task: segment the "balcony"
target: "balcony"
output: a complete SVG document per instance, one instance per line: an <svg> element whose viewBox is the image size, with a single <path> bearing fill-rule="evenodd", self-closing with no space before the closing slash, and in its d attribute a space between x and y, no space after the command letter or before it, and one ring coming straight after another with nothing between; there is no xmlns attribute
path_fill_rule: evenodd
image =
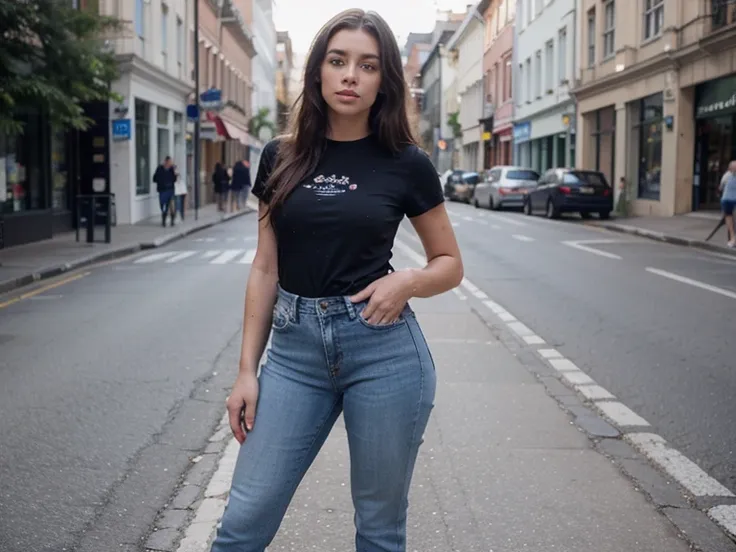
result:
<svg viewBox="0 0 736 552"><path fill-rule="evenodd" d="M210 2L215 4L218 16L219 22L224 26L232 31L241 46L251 59L257 54L254 44L254 37L244 17L238 8L234 5L232 0L210 0Z"/></svg>

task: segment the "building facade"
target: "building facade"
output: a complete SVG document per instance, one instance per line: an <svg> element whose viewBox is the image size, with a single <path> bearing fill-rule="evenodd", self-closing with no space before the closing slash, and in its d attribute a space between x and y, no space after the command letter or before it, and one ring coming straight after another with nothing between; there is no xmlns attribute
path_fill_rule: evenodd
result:
<svg viewBox="0 0 736 552"><path fill-rule="evenodd" d="M408 107L408 114L413 134L419 140L420 134L419 130L423 101L423 90L421 86L421 69L430 54L432 47L433 33L410 33L402 51L404 78L408 88L411 100Z"/></svg>
<svg viewBox="0 0 736 552"><path fill-rule="evenodd" d="M732 61L736 41L736 4L730 1L654 0L580 0L579 5L578 28L580 39L580 73L574 92L578 103L578 142L577 163L583 167L601 170L617 185L623 177L634 213L666 216L719 207L718 184L730 160L736 159L736 141L733 130L736 123L736 67Z"/></svg>
<svg viewBox="0 0 736 552"><path fill-rule="evenodd" d="M279 31L277 34L277 45L276 58L277 62L275 84L275 91L277 106L276 123L277 133L284 133L287 127L289 115L294 99L291 98L289 85L293 68L293 55L291 39L287 31Z"/></svg>
<svg viewBox="0 0 736 552"><path fill-rule="evenodd" d="M251 0L253 8L253 31L255 48L257 55L253 58L252 67L253 92L252 97L252 112L254 117L261 110L268 110L266 116L267 120L275 125L277 118L276 77L277 62L276 58L277 46L277 35L273 19L274 0ZM265 127L257 138L264 144L273 137L273 132Z"/></svg>
<svg viewBox="0 0 736 552"><path fill-rule="evenodd" d="M455 93L458 105L455 115L460 136L456 141L456 167L471 171L479 171L483 169L482 130L480 122L483 111L483 75L482 71L484 32L484 20L473 5L458 29L448 43L447 49L455 72ZM450 94L448 101L455 99ZM448 111L448 115L452 115L453 111Z"/></svg>
<svg viewBox="0 0 736 552"><path fill-rule="evenodd" d="M516 0L487 0L478 7L482 10L485 25L483 51L484 96L483 130L484 167L489 168L495 165L510 165L513 160L513 119L514 113L513 90L513 61L514 29L516 9Z"/></svg>
<svg viewBox="0 0 736 552"><path fill-rule="evenodd" d="M514 162L541 172L550 168L571 166L575 157L575 104L570 92L575 58L576 0L518 0L514 30L514 98L516 103L514 117Z"/></svg>

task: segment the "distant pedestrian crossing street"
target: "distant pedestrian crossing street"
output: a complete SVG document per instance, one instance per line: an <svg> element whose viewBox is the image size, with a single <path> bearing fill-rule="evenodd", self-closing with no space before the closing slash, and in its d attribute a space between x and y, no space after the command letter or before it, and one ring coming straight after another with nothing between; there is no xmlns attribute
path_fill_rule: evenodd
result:
<svg viewBox="0 0 736 552"><path fill-rule="evenodd" d="M135 260L133 264L175 264L185 261L187 262L194 261L198 264L203 261L207 264L218 265L234 264L239 265L248 265L252 263L257 249L253 248L250 249L183 250L150 253Z"/></svg>

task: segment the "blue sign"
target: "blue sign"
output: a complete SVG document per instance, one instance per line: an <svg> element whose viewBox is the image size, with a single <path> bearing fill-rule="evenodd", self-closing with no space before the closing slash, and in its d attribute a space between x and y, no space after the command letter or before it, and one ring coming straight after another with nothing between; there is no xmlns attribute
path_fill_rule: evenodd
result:
<svg viewBox="0 0 736 552"><path fill-rule="evenodd" d="M199 116L197 106L196 104L189 104L186 111L188 119L192 120L196 120Z"/></svg>
<svg viewBox="0 0 736 552"><path fill-rule="evenodd" d="M513 134L514 142L518 144L519 143L525 142L531 139L531 122L526 121L522 123L514 124L513 130Z"/></svg>
<svg viewBox="0 0 736 552"><path fill-rule="evenodd" d="M201 102L206 103L214 103L222 101L222 91L218 89L211 88L201 94L200 97Z"/></svg>
<svg viewBox="0 0 736 552"><path fill-rule="evenodd" d="M131 119L118 119L112 121L112 136L113 140L123 141L124 140L131 140Z"/></svg>

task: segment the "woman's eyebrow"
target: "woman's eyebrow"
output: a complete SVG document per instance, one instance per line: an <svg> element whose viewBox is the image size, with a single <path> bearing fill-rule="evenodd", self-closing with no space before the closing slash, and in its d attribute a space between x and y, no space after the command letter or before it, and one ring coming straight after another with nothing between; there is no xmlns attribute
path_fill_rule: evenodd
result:
<svg viewBox="0 0 736 552"><path fill-rule="evenodd" d="M348 55L346 51L341 49L332 49L327 52L327 54L333 54L342 56L346 56ZM363 54L359 57L362 59L371 59L380 60L379 56L376 54L367 53L369 54Z"/></svg>

